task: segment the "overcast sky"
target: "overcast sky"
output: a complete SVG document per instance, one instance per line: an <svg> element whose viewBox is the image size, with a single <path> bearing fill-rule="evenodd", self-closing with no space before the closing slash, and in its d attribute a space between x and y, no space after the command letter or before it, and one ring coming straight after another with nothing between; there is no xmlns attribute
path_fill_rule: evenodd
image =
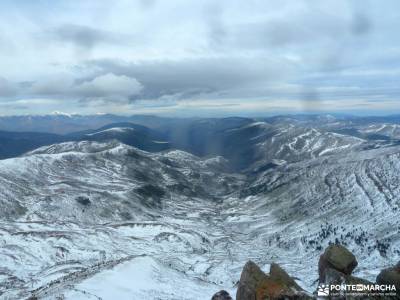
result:
<svg viewBox="0 0 400 300"><path fill-rule="evenodd" d="M55 111L86 114L98 113L187 115L254 115L305 112L331 112L361 114L377 114L400 113L400 2L396 0L347 1L335 0L260 0L212 0L208 1L170 0L59 1L49 0L1 0L0 5L0 115L27 114L46 114Z"/></svg>

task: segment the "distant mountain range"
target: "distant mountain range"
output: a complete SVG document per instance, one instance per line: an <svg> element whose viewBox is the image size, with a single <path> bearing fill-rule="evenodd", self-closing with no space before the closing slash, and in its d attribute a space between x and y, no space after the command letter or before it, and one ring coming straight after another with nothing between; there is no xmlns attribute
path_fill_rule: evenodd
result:
<svg viewBox="0 0 400 300"><path fill-rule="evenodd" d="M0 158L15 157L39 147L63 142L88 140L100 142L115 140L146 151L155 152L171 149L180 149L201 157L220 155L227 158L233 170L243 170L256 167L263 168L271 163L274 158L290 162L353 149L373 148L379 146L397 144L400 139L400 117L336 117L328 115L280 116L256 119L235 117L225 118L173 119L150 116L133 116L129 117L110 115L100 115L86 116L57 114L59 115L4 117L0 117L0 154ZM388 123L395 120L399 123ZM78 128L83 130L72 131Z"/></svg>
<svg viewBox="0 0 400 300"><path fill-rule="evenodd" d="M117 140L128 145L134 146L140 149L152 152L160 151L168 149L170 145L164 134L144 126L131 123L114 123L95 129L87 129L82 131L69 133L64 135L51 133L29 132L16 132L0 131L0 159L15 157L39 147L63 142L84 140L89 141L102 141Z"/></svg>
<svg viewBox="0 0 400 300"><path fill-rule="evenodd" d="M92 129L96 129L114 123L123 123L127 122L142 125L154 129L166 129L189 124L203 120L212 120L221 123L221 120L226 120L226 126L232 126L232 122L246 122L246 120L253 120L264 121L271 124L281 124L285 123L290 124L304 124L320 126L324 123L332 125L337 122L342 125L355 126L359 126L375 124L400 124L400 115L378 116L365 116L367 117L355 116L329 115L330 114L316 115L284 115L261 118L244 118L240 117L220 118L177 118L163 117L148 115L139 115L125 116L109 114L84 115L74 114L54 113L49 115L29 115L7 116L0 116L0 131L33 132L44 132L64 135L70 133Z"/></svg>
<svg viewBox="0 0 400 300"><path fill-rule="evenodd" d="M70 114L55 113L57 114L45 115L31 115L9 116L0 116L0 130L6 131L29 132L44 132L64 135L65 134L92 129L96 129L113 123L121 123L128 122L142 125L153 128L162 127L167 123L180 123L180 119L173 119L142 115L127 116L123 116L108 114L84 115L75 114L69 115Z"/></svg>

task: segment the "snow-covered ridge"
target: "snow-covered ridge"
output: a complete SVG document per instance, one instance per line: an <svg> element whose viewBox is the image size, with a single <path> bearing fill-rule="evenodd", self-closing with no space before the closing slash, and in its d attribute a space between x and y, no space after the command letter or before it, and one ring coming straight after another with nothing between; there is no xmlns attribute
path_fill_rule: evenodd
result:
<svg viewBox="0 0 400 300"><path fill-rule="evenodd" d="M118 147L129 147L118 142L102 143L98 142L86 141L79 142L68 142L46 146L41 147L27 153L26 156L41 154L58 154L62 153L73 152L92 153L106 151Z"/></svg>
<svg viewBox="0 0 400 300"><path fill-rule="evenodd" d="M50 116L62 116L71 118L75 116L76 116L80 115L76 113L68 113L59 111L55 111L51 113Z"/></svg>
<svg viewBox="0 0 400 300"><path fill-rule="evenodd" d="M92 133L86 134L86 136L92 136L100 134L109 133L123 133L135 131L135 129L130 127L112 127L114 128L110 128L99 131Z"/></svg>

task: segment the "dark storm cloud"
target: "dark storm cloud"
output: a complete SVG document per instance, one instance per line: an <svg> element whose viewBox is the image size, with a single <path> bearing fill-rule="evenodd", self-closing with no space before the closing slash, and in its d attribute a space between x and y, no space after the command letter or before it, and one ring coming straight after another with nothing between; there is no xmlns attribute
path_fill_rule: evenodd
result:
<svg viewBox="0 0 400 300"><path fill-rule="evenodd" d="M227 96L232 96L241 89L246 88L255 89L259 86L267 85L283 79L291 72L292 66L291 62L283 59L279 60L275 60L267 57L249 58L243 57L239 58L235 57L228 58L224 57L222 58L210 58L188 59L176 61L159 61L135 63L127 63L116 60L96 60L87 62L87 67L95 69L98 73L112 73L118 75L123 75L135 78L144 86L143 92L135 97L135 99L153 99L160 98L167 95L174 95L179 99L195 98L207 94L213 94L216 96L223 93Z"/></svg>

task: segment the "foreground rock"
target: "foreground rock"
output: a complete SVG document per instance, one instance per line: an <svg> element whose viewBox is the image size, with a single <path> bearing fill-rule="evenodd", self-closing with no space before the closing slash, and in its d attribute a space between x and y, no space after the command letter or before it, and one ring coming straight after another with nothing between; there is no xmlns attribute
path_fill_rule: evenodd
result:
<svg viewBox="0 0 400 300"><path fill-rule="evenodd" d="M236 300L242 300L246 299L251 300L256 300L256 294L258 289L262 284L264 282L268 280L268 276L252 261L248 261L243 268L239 283L237 292L236 296Z"/></svg>
<svg viewBox="0 0 400 300"><path fill-rule="evenodd" d="M213 295L213 296L211 300L233 300L231 296L230 297L229 293L224 290L222 290L220 291Z"/></svg>
<svg viewBox="0 0 400 300"><path fill-rule="evenodd" d="M376 280L378 284L391 285L395 285L397 293L398 294L400 294L400 261L396 266L382 270L379 275L378 275Z"/></svg>
<svg viewBox="0 0 400 300"><path fill-rule="evenodd" d="M336 245L330 245L321 256L318 264L319 278L319 284L322 285L373 285L373 283L364 279L353 276L351 274L358 264L355 256L347 249L343 246L335 244ZM340 296L334 296L333 299L369 299L370 295L369 291L357 291L358 295L356 296L351 295L352 291L352 290L339 292Z"/></svg>
<svg viewBox="0 0 400 300"><path fill-rule="evenodd" d="M312 297L299 287L295 281L277 264L272 264L269 275L265 274L254 262L250 261L246 263L241 275L236 296L236 300L255 300L278 299L312 299Z"/></svg>
<svg viewBox="0 0 400 300"><path fill-rule="evenodd" d="M318 266L319 274L319 283L329 283L330 281L326 278L328 273L332 269L337 271L345 275L351 275L352 272L358 264L357 260L353 254L343 246L334 244L336 245L330 245L320 257Z"/></svg>
<svg viewBox="0 0 400 300"><path fill-rule="evenodd" d="M318 290L312 295L303 290L289 274L276 263L271 264L269 274L264 273L254 262L248 261L243 268L236 295L236 300L302 299L321 299L319 297L330 297L327 299L340 299L353 300L370 299L400 299L396 294L393 288L380 289L379 285L395 286L398 296L400 291L400 262L395 266L381 271L376 280L376 284L364 279L352 276L352 272L357 267L358 263L354 255L347 249L343 246L334 244L329 246L321 256L318 264L319 278L319 283ZM225 291L220 291L213 296L211 300L232 300L231 296Z"/></svg>

